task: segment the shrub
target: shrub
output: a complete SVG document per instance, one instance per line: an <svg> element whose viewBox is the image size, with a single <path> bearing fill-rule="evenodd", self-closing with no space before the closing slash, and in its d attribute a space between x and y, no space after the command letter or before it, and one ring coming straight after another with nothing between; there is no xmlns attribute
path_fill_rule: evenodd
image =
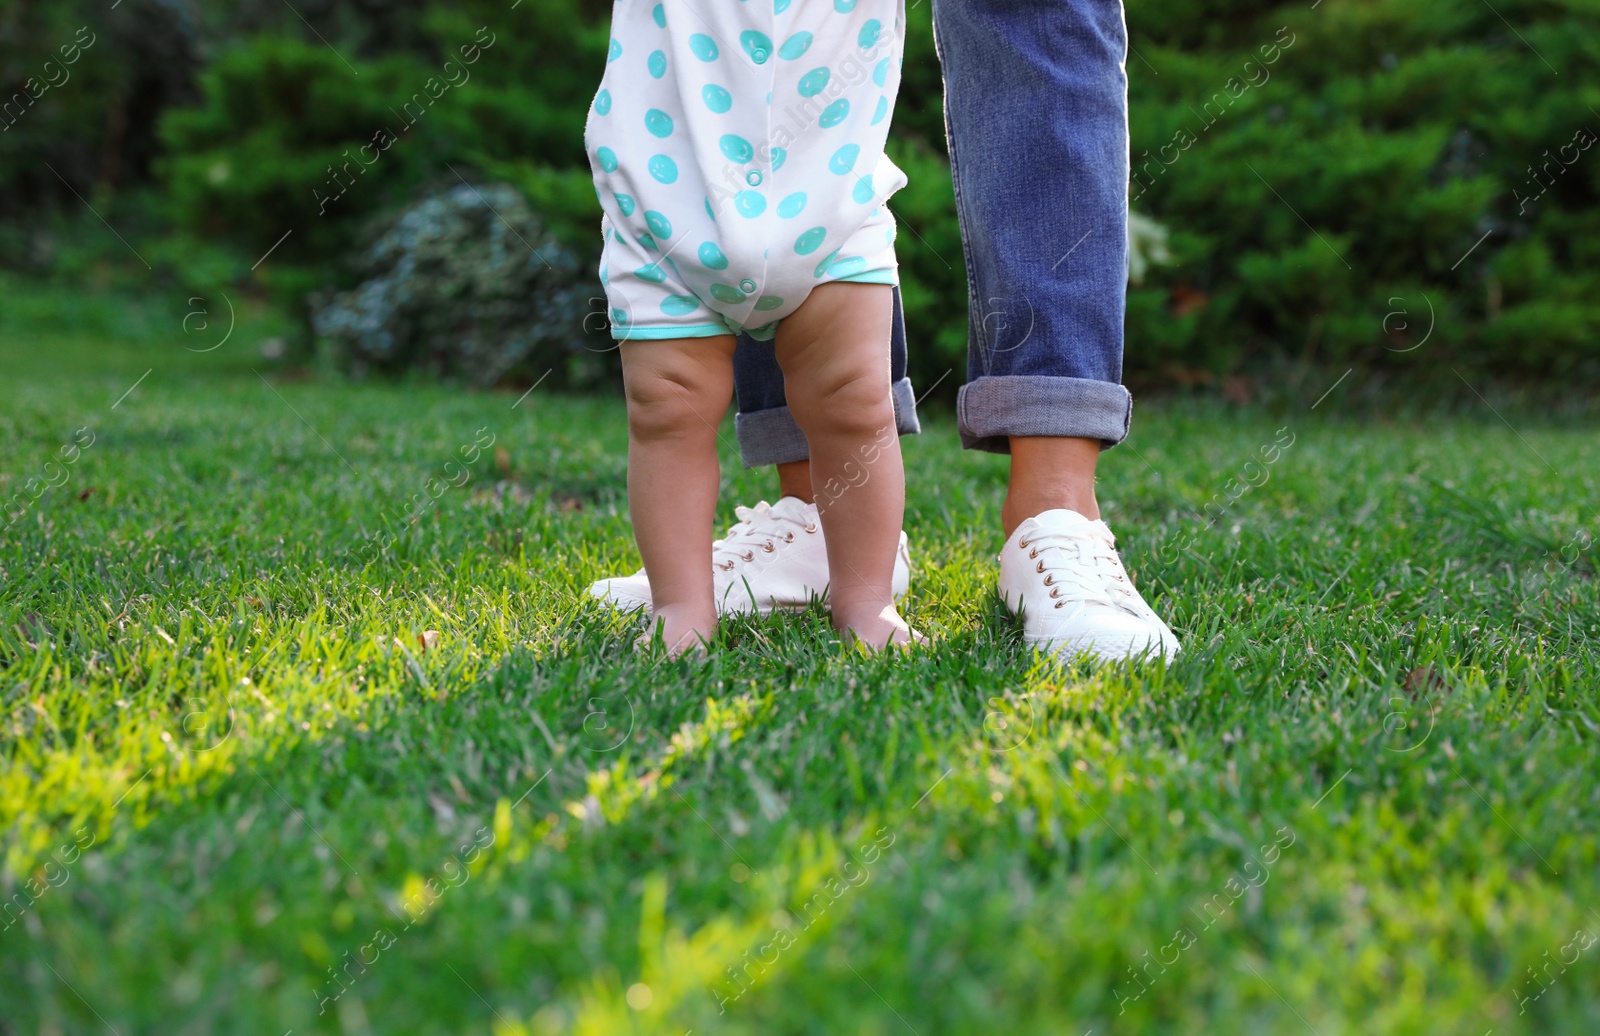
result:
<svg viewBox="0 0 1600 1036"><path fill-rule="evenodd" d="M512 379L532 381L553 369L562 383L588 341L584 326L590 292L589 270L581 269L572 253L544 231L540 221L517 191L502 183L480 187L460 183L412 205L375 225L372 243L350 262L360 284L347 291L320 293L312 298L313 324L343 365L356 373L418 369L488 387Z"/></svg>
<svg viewBox="0 0 1600 1036"><path fill-rule="evenodd" d="M1172 229L1177 266L1157 271L1129 297L1128 366L1137 374L1177 366L1219 373L1280 358L1402 366L1416 376L1461 365L1521 377L1592 380L1600 375L1600 278L1594 232L1600 212L1600 151L1584 147L1600 139L1600 93L1589 87L1600 59L1591 16L1581 4L1520 2L1487 7L1477 0L1365 0L1316 6L1244 2L1202 8L1191 0L1130 0L1128 15L1135 51L1129 61L1135 205ZM1404 331L1389 315L1403 308L1413 317ZM1435 331L1426 348L1417 349L1430 325Z"/></svg>
<svg viewBox="0 0 1600 1036"><path fill-rule="evenodd" d="M1313 5L1244 0L1128 0L1133 208L1168 229L1172 264L1151 269L1128 296L1126 375L1137 385L1191 383L1288 361L1389 366L1457 384L1450 368L1567 383L1600 379L1600 105L1594 82L1600 54L1589 5L1561 0L1351 0ZM316 32L276 0L219 5L166 0L105 11L82 0L0 11L0 78L20 84L30 51L42 54L92 14L111 26L65 88L49 92L0 142L0 216L79 202L36 157L42 153L84 197L110 167L137 181L155 151L171 234L166 244L140 243L152 260L240 275L288 229L292 233L250 279L295 302L310 287L338 282L341 257L365 221L455 172L513 184L532 203L544 230L571 251L594 296L598 211L581 145L585 112L605 66L607 4L599 0L454 0L311 0L299 5ZM914 378L924 386L965 365L966 285L943 137L942 86L932 42L930 4L909 6L906 61L890 151L912 180L891 204L905 231L898 237ZM445 62L482 30L495 36L471 73L364 173L344 165ZM0 218L0 252L33 255L31 240ZM194 107L170 110L209 53ZM329 207L319 201L342 176L354 185ZM230 264L205 247L221 245L243 258ZM937 393L948 398L961 379L948 377ZM165 106L159 138L148 129Z"/></svg>

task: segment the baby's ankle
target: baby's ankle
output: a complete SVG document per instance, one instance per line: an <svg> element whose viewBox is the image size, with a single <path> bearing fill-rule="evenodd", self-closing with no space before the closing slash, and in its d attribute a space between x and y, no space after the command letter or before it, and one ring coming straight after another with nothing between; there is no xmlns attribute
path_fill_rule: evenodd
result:
<svg viewBox="0 0 1600 1036"><path fill-rule="evenodd" d="M892 646L902 646L921 641L921 637L909 626L893 605L884 606L876 602L865 602L858 604L832 605L833 627L847 641L858 641L872 649L877 650Z"/></svg>
<svg viewBox="0 0 1600 1036"><path fill-rule="evenodd" d="M647 635L652 641L658 633L669 657L677 657L685 652L703 650L714 639L717 627L717 616L714 606L708 603L675 603L657 604L651 611Z"/></svg>

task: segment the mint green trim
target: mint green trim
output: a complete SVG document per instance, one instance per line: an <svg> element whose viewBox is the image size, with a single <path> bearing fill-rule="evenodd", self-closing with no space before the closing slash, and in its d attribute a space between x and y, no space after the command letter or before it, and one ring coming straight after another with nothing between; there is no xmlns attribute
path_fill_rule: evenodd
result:
<svg viewBox="0 0 1600 1036"><path fill-rule="evenodd" d="M897 270L893 269L867 271L836 279L837 282L845 282L894 285L898 284Z"/></svg>
<svg viewBox="0 0 1600 1036"><path fill-rule="evenodd" d="M639 340L655 340L683 338L710 337L734 333L724 324L705 323L667 327L651 327L647 328L633 327L613 328L613 336L616 341Z"/></svg>

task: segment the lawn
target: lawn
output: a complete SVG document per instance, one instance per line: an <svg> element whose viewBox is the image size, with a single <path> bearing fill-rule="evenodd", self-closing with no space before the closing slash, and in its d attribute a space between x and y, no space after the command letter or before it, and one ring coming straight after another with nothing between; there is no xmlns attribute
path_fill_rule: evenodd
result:
<svg viewBox="0 0 1600 1036"><path fill-rule="evenodd" d="M226 345L205 353L181 307L42 295L10 284L0 329L0 577L0 1033L916 1033L1592 1033L1600 1030L1600 648L1595 529L1600 473L1595 433L1521 408L1361 420L1339 414L1359 372L1328 396L1258 410L1197 401L1140 404L1129 444L1105 455L1101 493L1135 579L1186 645L1175 664L1066 669L1026 651L992 594L1004 462L958 450L951 418L933 413L906 447L914 576L907 612L937 648L884 658L842 651L819 613L729 624L707 664L655 662L630 652L630 626L584 598L592 578L638 567L626 515L621 401L288 377L262 359L249 316ZM725 513L772 492L767 476L739 468L724 425Z"/></svg>

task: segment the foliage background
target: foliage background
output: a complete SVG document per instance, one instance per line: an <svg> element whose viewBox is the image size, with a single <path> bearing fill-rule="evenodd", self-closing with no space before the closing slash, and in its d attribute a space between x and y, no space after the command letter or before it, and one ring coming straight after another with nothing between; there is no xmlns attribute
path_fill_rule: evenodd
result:
<svg viewBox="0 0 1600 1036"><path fill-rule="evenodd" d="M1461 389L1452 372L1575 386L1600 376L1600 153L1580 144L1600 139L1600 7L1590 0L1515 0L1492 7L1472 0L1341 0L1324 4L1131 0L1129 70L1136 209L1167 227L1175 260L1129 290L1127 369L1134 387L1230 383L1286 364L1365 365L1410 380ZM582 150L582 121L604 61L609 4L593 0L427 2L423 0L165 1L131 4L2 0L0 11L0 103L14 98L81 26L95 35L63 84L0 117L0 263L31 276L104 283L154 272L177 291L241 291L294 313L300 357L312 344L311 295L353 285L360 255L406 205L463 183L514 185L548 233L575 257L573 282L552 291L600 296L593 272L598 212ZM900 237L914 377L926 385L965 362L965 281L943 140L941 87L927 3L910 9L906 74L891 148L912 179L893 206L913 232ZM451 88L331 205L329 171L379 130L402 127L396 111L484 28L493 38L460 86ZM586 386L615 376L594 323L496 370L513 382L555 367L557 385ZM85 209L86 202L124 237L125 249ZM270 264L250 267L288 229ZM1267 65L1261 48L1289 41ZM1193 145L1161 150L1187 131Z"/></svg>

